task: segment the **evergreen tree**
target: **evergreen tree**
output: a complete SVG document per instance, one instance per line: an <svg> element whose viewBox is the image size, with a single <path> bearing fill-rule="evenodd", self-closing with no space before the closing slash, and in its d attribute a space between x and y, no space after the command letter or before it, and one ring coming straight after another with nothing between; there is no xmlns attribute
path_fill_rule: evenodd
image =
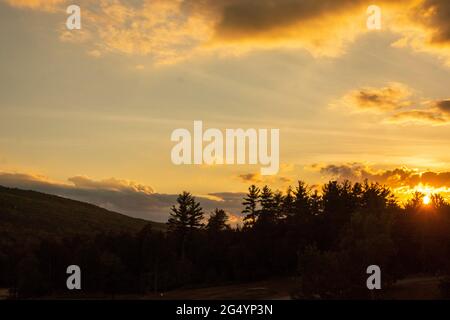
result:
<svg viewBox="0 0 450 320"><path fill-rule="evenodd" d="M284 197L282 206L283 218L288 217L290 217L294 215L295 207L295 199L291 186L289 186Z"/></svg>
<svg viewBox="0 0 450 320"><path fill-rule="evenodd" d="M260 189L254 185L251 185L248 190L247 196L245 197L243 202L242 204L244 205L244 209L241 213L245 214L244 221L244 226L249 227L253 226L255 223L257 219L259 209L258 211L257 207L260 193Z"/></svg>
<svg viewBox="0 0 450 320"><path fill-rule="evenodd" d="M189 231L202 227L203 213L200 203L196 202L194 197L188 192L184 192L178 196L177 201L178 206L173 206L171 209L170 217L168 221L168 228L170 232L174 232L182 234L185 234Z"/></svg>
<svg viewBox="0 0 450 320"><path fill-rule="evenodd" d="M203 223L204 215L203 210L199 202L196 202L194 197L192 197L191 203L189 207L189 213L188 226L190 230L201 228L205 225Z"/></svg>
<svg viewBox="0 0 450 320"><path fill-rule="evenodd" d="M316 190L311 194L310 199L310 206L311 214L315 216L316 216L322 213L323 209L322 208L322 199L320 195L319 194L318 190Z"/></svg>
<svg viewBox="0 0 450 320"><path fill-rule="evenodd" d="M230 229L230 227L227 223L228 219L229 219L225 211L221 209L216 208L212 214L210 216L208 222L206 226L206 229L211 232L219 232L221 231Z"/></svg>
<svg viewBox="0 0 450 320"><path fill-rule="evenodd" d="M304 217L310 215L311 212L310 207L310 194L309 187L302 181L298 181L298 185L295 190L294 193L295 199L294 203L295 207L295 211L294 216L297 217Z"/></svg>
<svg viewBox="0 0 450 320"><path fill-rule="evenodd" d="M203 227L203 212L200 203L196 202L194 197L188 192L184 192L178 196L177 200L178 206L173 206L171 209L170 217L168 221L168 231L177 237L180 245L181 255L182 260L184 260L187 242L193 231Z"/></svg>
<svg viewBox="0 0 450 320"><path fill-rule="evenodd" d="M284 204L284 197L281 191L276 191L273 195L273 203L274 217L276 220L280 220L283 218L284 212L283 214Z"/></svg>
<svg viewBox="0 0 450 320"><path fill-rule="evenodd" d="M275 220L276 210L275 206L274 195L271 189L266 185L262 189L259 201L261 208L258 215L258 220L260 220L264 222L270 222Z"/></svg>

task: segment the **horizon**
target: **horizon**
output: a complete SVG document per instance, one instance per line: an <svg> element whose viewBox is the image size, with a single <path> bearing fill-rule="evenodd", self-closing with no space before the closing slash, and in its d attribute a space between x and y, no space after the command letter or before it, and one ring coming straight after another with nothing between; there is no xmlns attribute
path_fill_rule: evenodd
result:
<svg viewBox="0 0 450 320"><path fill-rule="evenodd" d="M21 191L30 191L77 201L90 204L110 211L134 218L160 223L167 223L170 216L169 214L176 203L176 199L184 192L190 193L189 189L181 191L176 195L154 194L152 196L169 196L170 198L162 212L156 211L158 217L163 217L161 220L148 218L145 213L129 211L125 208L117 207L96 202L88 199L82 194L83 190L69 189L56 191L56 190L51 191L45 186L32 185L24 186L23 188L15 186L6 186L0 184L0 187L20 190ZM204 195L193 195L201 206L205 221L217 209L225 210L228 217L228 222L231 227L238 228L243 226L245 214L243 212L244 207L243 203L244 199L248 195L248 191L246 192L229 193L220 197L216 194ZM400 198L389 186L373 182L367 180L363 182L353 182L349 180L330 180L322 185L310 185L303 181L298 179L297 184L290 185L287 190L270 189L274 195L278 193L284 197L290 192L294 192L299 184L304 184L307 191L308 197L316 194L321 198L325 185L334 182L340 185L347 183L352 187L357 184L363 186L367 183L368 186L375 185L388 189L396 205L403 209L416 198L419 197L422 205L426 208L433 204L433 200L435 196L443 196L439 193L416 191L415 193L406 195L404 198ZM271 189L270 185L257 185L253 184L248 187L256 186L260 190L267 186ZM113 196L121 190L108 190L111 192L110 197L115 197ZM85 192L92 191L85 188ZM167 212L167 219L163 219ZM147 199L151 202L154 199ZM444 196L444 201L448 201Z"/></svg>

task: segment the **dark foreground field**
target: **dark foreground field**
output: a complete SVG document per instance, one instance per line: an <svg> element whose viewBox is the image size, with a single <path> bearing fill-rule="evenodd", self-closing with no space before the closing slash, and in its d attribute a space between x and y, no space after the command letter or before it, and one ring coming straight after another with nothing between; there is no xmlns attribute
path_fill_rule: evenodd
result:
<svg viewBox="0 0 450 320"><path fill-rule="evenodd" d="M89 295L61 295L42 298L43 299L126 299L153 300L181 300L185 299L194 300L292 300L291 292L294 292L298 284L296 279L290 278L284 278L282 279L277 279L240 284L227 285L204 288L185 288L158 294L136 295L117 295L113 296L97 295L93 294ZM397 281L391 288L383 290L379 298L393 300L435 300L443 298L440 292L439 285L442 278L429 276L416 276ZM6 289L0 289L0 299L7 299L7 293Z"/></svg>
<svg viewBox="0 0 450 320"><path fill-rule="evenodd" d="M256 282L244 284L195 289L181 289L166 293L161 297L156 297L151 295L142 298L159 299L200 299L198 300L209 299L258 299L281 300L291 300L291 294L296 288L297 283L295 279L288 278L273 280ZM434 277L418 276L397 281L391 288L384 290L381 299L429 300L438 299L442 299L439 288L441 277Z"/></svg>

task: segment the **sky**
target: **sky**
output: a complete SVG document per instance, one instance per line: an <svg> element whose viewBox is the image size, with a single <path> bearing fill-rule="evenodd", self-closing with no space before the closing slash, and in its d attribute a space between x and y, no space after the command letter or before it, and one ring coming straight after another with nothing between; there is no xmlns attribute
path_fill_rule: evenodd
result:
<svg viewBox="0 0 450 320"><path fill-rule="evenodd" d="M222 206L238 221L242 194L253 183L283 190L300 179L315 187L331 179L359 181L367 179L389 185L402 200L417 190L427 193L437 192L450 197L450 2L445 0L366 1L362 0L319 1L307 0L80 0L75 3L81 7L81 30L68 30L66 8L74 2L62 0L0 0L0 185L36 190L89 202L133 216L165 222L177 195L185 189L198 197L206 211ZM192 129L194 120L201 120L206 128L280 128L280 169L277 175L261 176L257 165L173 165L170 156L174 144L169 137L176 128ZM381 10L381 30L368 30L366 8L375 3Z"/></svg>

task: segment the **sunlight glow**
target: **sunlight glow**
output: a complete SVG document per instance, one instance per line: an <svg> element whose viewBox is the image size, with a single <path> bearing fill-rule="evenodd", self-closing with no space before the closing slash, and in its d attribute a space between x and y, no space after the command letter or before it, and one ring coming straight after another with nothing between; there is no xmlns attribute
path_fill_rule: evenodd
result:
<svg viewBox="0 0 450 320"><path fill-rule="evenodd" d="M450 201L450 188L446 186L444 187L434 187L427 185L419 184L413 187L407 186L393 188L394 194L398 197L400 201L405 201L409 199L413 196L415 192L418 192L424 194L423 203L426 205L431 203L431 195L438 194L442 196L445 200ZM428 200L428 203L424 202Z"/></svg>

